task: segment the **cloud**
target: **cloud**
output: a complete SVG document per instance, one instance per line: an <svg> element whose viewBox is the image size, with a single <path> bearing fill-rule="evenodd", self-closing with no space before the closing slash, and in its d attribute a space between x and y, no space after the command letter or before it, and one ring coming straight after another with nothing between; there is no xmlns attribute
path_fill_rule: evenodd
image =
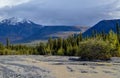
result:
<svg viewBox="0 0 120 78"><path fill-rule="evenodd" d="M17 5L28 2L29 1L31 0L0 0L0 8L2 8L8 6L10 7L13 6Z"/></svg>
<svg viewBox="0 0 120 78"><path fill-rule="evenodd" d="M118 18L118 16L120 16L119 12L120 12L119 8L120 2L119 0L98 0L78 0L39 0L41 1L35 0L11 0L12 1L14 2L9 2L10 0L5 0L6 1L9 3L3 5L6 6L6 5L9 7L2 7L0 10L0 19L13 17L24 18L32 20L40 24L47 25L62 25L60 24L69 25L84 25L91 26L99 21L103 19L109 19ZM11 6L13 7L10 7Z"/></svg>

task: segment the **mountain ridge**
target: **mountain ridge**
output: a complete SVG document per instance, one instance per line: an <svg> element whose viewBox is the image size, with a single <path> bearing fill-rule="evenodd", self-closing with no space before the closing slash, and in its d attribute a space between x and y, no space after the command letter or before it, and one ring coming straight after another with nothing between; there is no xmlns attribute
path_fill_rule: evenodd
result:
<svg viewBox="0 0 120 78"><path fill-rule="evenodd" d="M29 20L24 19L20 19L20 20L16 18L12 17L14 18L5 19L0 22L0 40L4 45L6 41L6 38L9 38L11 42L12 43L16 43L21 42L19 43L25 42L29 42L35 40L39 40L43 39L41 40L47 39L52 36L53 38L57 38L62 36L56 36L53 34L61 33L65 35L66 38L70 33L73 34L77 32L82 32L86 30L88 28L83 27L69 26L63 25L55 26L57 25L51 26L45 26L37 24ZM63 32L67 32L67 34L65 33ZM71 33L72 32L74 33Z"/></svg>
<svg viewBox="0 0 120 78"><path fill-rule="evenodd" d="M91 36L93 31L97 31L97 33L101 33L103 30L106 34L109 33L110 29L111 30L116 33L116 24L119 23L120 25L120 19L114 19L112 20L103 20L99 22L87 30L83 33L83 36Z"/></svg>

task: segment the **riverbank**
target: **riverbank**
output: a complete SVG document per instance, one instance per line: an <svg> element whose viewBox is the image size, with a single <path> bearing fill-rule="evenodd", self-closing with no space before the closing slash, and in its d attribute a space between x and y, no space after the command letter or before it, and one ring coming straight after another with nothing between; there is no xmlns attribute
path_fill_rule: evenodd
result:
<svg viewBox="0 0 120 78"><path fill-rule="evenodd" d="M120 58L112 58L112 61L102 62L97 62L81 61L77 61L78 57L74 57L60 56L38 56L32 55L30 56L0 56L0 78L104 78L119 78L120 76L119 74L120 70Z"/></svg>

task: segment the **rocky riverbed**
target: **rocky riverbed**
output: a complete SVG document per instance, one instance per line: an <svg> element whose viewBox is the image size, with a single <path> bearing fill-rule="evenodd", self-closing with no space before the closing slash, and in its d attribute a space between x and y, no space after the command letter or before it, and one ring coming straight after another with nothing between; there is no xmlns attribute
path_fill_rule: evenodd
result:
<svg viewBox="0 0 120 78"><path fill-rule="evenodd" d="M71 57L53 56L42 56L32 55L30 56L0 56L0 78L120 78L120 58L112 58L111 61L103 62L97 62L81 61L77 61L78 57Z"/></svg>

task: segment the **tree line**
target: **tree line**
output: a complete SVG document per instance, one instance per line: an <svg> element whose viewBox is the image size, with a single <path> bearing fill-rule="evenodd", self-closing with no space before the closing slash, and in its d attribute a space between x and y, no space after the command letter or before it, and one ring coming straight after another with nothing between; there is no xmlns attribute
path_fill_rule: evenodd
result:
<svg viewBox="0 0 120 78"><path fill-rule="evenodd" d="M6 44L5 46L1 44L0 45L0 55L52 55L69 56L79 56L84 60L94 60L98 59L103 60L107 60L111 58L112 57L120 57L120 27L118 23L116 25L116 32L113 32L112 29L109 33L105 33L103 30L101 33L99 33L95 30L93 30L91 36L89 36L83 37L81 32L80 34L76 36L77 35L72 35L67 38L68 39L59 38L55 39L49 38L47 43L43 43L41 42L36 46L17 45L14 45L10 44L10 42L8 38L6 40Z"/></svg>

